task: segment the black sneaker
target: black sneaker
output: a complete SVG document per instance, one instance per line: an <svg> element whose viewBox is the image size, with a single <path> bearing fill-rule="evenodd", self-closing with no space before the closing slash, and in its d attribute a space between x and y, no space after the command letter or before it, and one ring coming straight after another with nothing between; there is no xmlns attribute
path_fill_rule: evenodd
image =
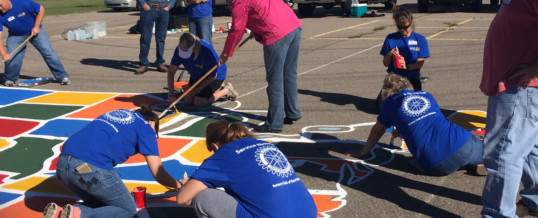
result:
<svg viewBox="0 0 538 218"><path fill-rule="evenodd" d="M296 121L297 121L303 117L293 118L285 117L284 120L284 124L292 124Z"/></svg>
<svg viewBox="0 0 538 218"><path fill-rule="evenodd" d="M525 205L521 200L516 203L516 215L520 217L529 216L531 216L538 217L538 211L530 208L526 205Z"/></svg>
<svg viewBox="0 0 538 218"><path fill-rule="evenodd" d="M265 125L260 125L262 126L257 126L253 128L255 132L264 132L279 133L283 131L281 130L273 129Z"/></svg>

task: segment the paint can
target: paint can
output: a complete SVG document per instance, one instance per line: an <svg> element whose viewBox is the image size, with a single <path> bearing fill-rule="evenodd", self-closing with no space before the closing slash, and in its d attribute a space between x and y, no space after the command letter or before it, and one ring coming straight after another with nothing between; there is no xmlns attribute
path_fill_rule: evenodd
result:
<svg viewBox="0 0 538 218"><path fill-rule="evenodd" d="M132 194L135 202L136 204L137 209L143 208L145 207L146 199L146 187L141 186L133 188Z"/></svg>

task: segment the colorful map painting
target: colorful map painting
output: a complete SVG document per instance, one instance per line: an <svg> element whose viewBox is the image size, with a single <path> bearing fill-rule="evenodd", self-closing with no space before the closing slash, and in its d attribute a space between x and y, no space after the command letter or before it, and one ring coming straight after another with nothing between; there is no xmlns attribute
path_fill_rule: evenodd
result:
<svg viewBox="0 0 538 218"><path fill-rule="evenodd" d="M35 90L12 88L0 88L0 217L40 217L43 209L47 203L52 202L62 205L75 203L79 199L59 183L55 176L56 163L63 143L66 139L101 114L118 108L135 109L142 103L168 106L160 98L145 94L70 92ZM204 125L219 118L248 122L247 113L252 117L260 112L239 110L239 102L224 102L199 110L186 107L161 120L159 147L165 169L177 179L182 178L185 171L190 176L206 157L212 154L206 150L203 134ZM318 211L318 217L331 217L331 213L345 207L347 192L341 187L355 184L374 172L372 165L382 165L391 161L394 152L403 150L395 146L394 151L376 146L372 153L373 157L366 161L350 159L319 157L315 155L298 155L285 153L297 172L301 173L305 169L314 169L335 179L330 181L331 187L306 184L315 201ZM183 207L175 203L175 191L167 189L154 181L141 155L135 155L122 164L118 165L116 169L129 189L139 186L146 186L148 195L147 206L138 216L163 217L180 214L184 217L196 217L192 209ZM352 131L358 128L370 128L373 123L364 123L338 126L305 126L302 133L292 137L281 135L258 135L258 138L278 144L283 143L291 143L298 146L310 147L323 144L340 145L363 145L364 141L356 141L318 138L320 133L342 133ZM472 121L467 123L465 115L454 115L451 119L463 119L469 128L484 128L476 124L485 113L471 112ZM343 178L343 174L350 175Z"/></svg>

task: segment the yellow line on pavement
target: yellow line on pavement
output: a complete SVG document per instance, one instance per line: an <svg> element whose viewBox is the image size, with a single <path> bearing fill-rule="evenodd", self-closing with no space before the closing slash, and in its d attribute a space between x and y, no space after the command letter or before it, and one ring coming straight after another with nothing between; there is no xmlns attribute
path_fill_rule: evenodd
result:
<svg viewBox="0 0 538 218"><path fill-rule="evenodd" d="M350 29L361 26L373 23L380 21L381 20L375 20L370 22L359 24L360 25L356 25L344 28L331 31L320 34L307 38L307 39L311 39L319 37L325 35L345 30Z"/></svg>
<svg viewBox="0 0 538 218"><path fill-rule="evenodd" d="M468 19L458 23L454 26L448 27L441 31L426 38L428 39L428 40L438 36L446 32L456 28L457 27L470 21L474 19L470 18Z"/></svg>

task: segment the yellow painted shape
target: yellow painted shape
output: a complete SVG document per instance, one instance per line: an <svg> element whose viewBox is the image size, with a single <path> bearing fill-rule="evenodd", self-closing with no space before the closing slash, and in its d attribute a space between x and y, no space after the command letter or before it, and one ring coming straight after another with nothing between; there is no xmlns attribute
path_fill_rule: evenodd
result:
<svg viewBox="0 0 538 218"><path fill-rule="evenodd" d="M76 196L65 188L61 184L56 178L50 177L49 178L43 177L30 177L30 178L17 182L3 186L2 188L9 189L24 191L28 191L46 193L66 195L71 196Z"/></svg>
<svg viewBox="0 0 538 218"><path fill-rule="evenodd" d="M459 111L452 115L449 119L450 121L466 129L479 128L485 128L486 124L486 112L482 111Z"/></svg>
<svg viewBox="0 0 538 218"><path fill-rule="evenodd" d="M24 101L30 103L47 103L60 104L83 105L89 105L94 104L112 97L117 95L116 94L96 93L86 93L64 92L57 92Z"/></svg>
<svg viewBox="0 0 538 218"><path fill-rule="evenodd" d="M0 149L1 149L5 147L10 145L10 143L5 139L0 139Z"/></svg>
<svg viewBox="0 0 538 218"><path fill-rule="evenodd" d="M166 117L166 115L164 118L160 119L159 124L161 126L173 119L181 114L181 112L177 113L171 116Z"/></svg>
<svg viewBox="0 0 538 218"><path fill-rule="evenodd" d="M167 192L174 191L178 191L175 189L170 189L164 186L159 184L139 183L133 183L127 182L125 184L130 192L136 187L137 187L141 186L146 188L146 193L149 194L161 194Z"/></svg>
<svg viewBox="0 0 538 218"><path fill-rule="evenodd" d="M205 142L205 140L200 140L196 142L190 148L181 154L181 156L194 163L202 163L206 158L210 157L213 153L208 151Z"/></svg>

